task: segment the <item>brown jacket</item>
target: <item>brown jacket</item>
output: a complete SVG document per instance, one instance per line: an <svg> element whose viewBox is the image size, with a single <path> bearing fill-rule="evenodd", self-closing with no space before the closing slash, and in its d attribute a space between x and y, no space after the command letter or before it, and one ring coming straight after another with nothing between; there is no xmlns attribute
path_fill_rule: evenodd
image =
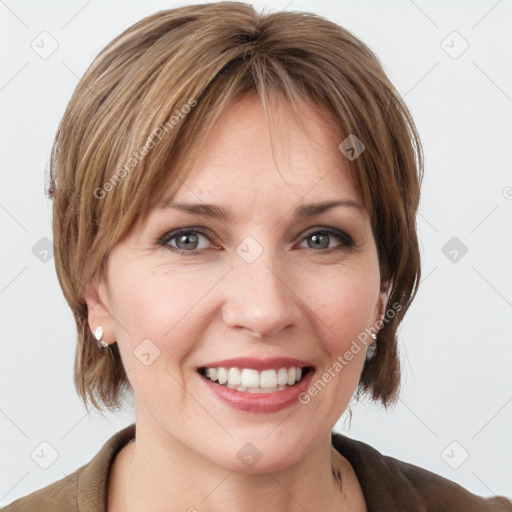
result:
<svg viewBox="0 0 512 512"><path fill-rule="evenodd" d="M512 512L512 501L503 497L483 498L469 492L459 485L426 470L382 454L367 444L349 438L340 434L332 433L332 444L352 465L361 485L369 512ZM126 443L135 437L135 425L132 424L112 436L93 459L68 476L15 501L1 510L8 512L106 512L106 486L108 482L108 474L116 455Z"/></svg>

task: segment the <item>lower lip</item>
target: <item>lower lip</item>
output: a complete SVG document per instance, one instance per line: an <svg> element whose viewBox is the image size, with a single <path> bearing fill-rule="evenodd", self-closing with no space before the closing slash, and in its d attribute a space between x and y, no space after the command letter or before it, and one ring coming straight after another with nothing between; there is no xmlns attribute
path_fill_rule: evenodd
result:
<svg viewBox="0 0 512 512"><path fill-rule="evenodd" d="M240 392L214 382L200 375L201 380L205 383L215 396L232 407L239 410L251 412L264 413L271 413L280 411L296 403L299 403L298 396L307 389L314 373L311 368L301 381L297 384L281 391L269 393L258 393Z"/></svg>

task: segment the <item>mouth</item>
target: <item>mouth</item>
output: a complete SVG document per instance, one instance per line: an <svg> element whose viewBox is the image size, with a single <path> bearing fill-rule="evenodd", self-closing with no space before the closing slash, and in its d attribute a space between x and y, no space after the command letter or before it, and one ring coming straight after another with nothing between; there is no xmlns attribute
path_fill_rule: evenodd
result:
<svg viewBox="0 0 512 512"><path fill-rule="evenodd" d="M224 366L218 366L200 367L197 371L204 378L220 386L225 387L240 392L258 394L275 393L292 388L304 380L307 375L315 369L311 366L303 365L284 365L278 367L259 370L248 367Z"/></svg>

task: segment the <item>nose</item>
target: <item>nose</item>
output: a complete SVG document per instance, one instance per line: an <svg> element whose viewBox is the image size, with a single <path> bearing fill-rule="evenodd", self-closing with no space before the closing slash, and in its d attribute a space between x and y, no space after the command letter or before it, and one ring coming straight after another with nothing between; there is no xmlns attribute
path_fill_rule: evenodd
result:
<svg viewBox="0 0 512 512"><path fill-rule="evenodd" d="M222 309L223 321L229 327L240 331L244 331L257 338L269 338L277 336L283 331L298 325L301 318L300 299L294 291L294 283L290 272L282 272L282 267L277 265L276 259L264 251L255 262L249 263L240 258L234 263L227 285L227 297Z"/></svg>

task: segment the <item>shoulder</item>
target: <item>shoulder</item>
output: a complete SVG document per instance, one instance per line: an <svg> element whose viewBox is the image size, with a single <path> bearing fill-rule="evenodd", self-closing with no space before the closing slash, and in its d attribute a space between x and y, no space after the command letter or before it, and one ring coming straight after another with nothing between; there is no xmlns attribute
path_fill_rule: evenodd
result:
<svg viewBox="0 0 512 512"><path fill-rule="evenodd" d="M83 512L87 511L102 512L105 507L108 479L113 462L121 448L135 437L135 425L131 424L115 434L107 440L101 449L89 463L85 464L69 475L51 484L14 501L0 510L4 512L25 512L29 511L46 512Z"/></svg>
<svg viewBox="0 0 512 512"><path fill-rule="evenodd" d="M81 468L66 477L16 500L0 510L6 512L25 512L29 511L48 512L54 512L57 504L60 512L77 512L76 491L79 473L83 469Z"/></svg>
<svg viewBox="0 0 512 512"><path fill-rule="evenodd" d="M504 497L485 498L474 494L452 481L425 469L383 454L367 444L333 432L332 437L333 446L350 462L357 476L367 502L369 512L380 510L398 510L407 505L407 509L424 512L512 512L512 501Z"/></svg>

